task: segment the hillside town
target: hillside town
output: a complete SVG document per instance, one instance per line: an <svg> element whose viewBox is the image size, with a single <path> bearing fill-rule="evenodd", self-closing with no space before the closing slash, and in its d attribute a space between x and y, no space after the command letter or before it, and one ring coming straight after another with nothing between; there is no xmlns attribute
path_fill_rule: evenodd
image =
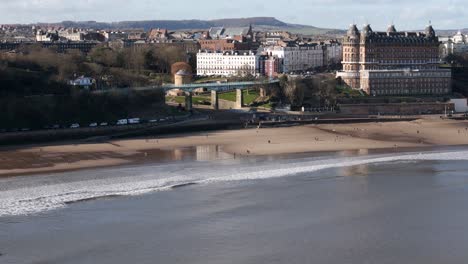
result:
<svg viewBox="0 0 468 264"><path fill-rule="evenodd" d="M2 25L0 29L0 51L14 52L21 46L31 45L36 43L48 48L54 48L61 53L70 50L78 50L85 53L90 52L95 46L104 45L113 48L141 48L146 46L157 47L174 47L183 49L188 56L197 56L201 66L197 70L197 74L201 76L219 75L224 76L232 76L237 74L236 70L240 70L250 62L249 74L256 75L276 76L280 73L295 73L340 64L342 55L341 44L336 38L323 41L316 40L311 36L307 37L287 32L265 32L255 31L253 27L215 27L202 31L170 31L166 29L156 28L148 31L133 29L119 31L30 26L32 27ZM228 62L230 57L239 55L235 61L217 64L215 68L207 68L206 64L210 65L221 58L225 58Z"/></svg>
<svg viewBox="0 0 468 264"><path fill-rule="evenodd" d="M172 31L167 29L157 28L146 31L142 29L112 30L100 30L77 28L66 28L57 26L29 25L0 25L0 51L14 51L21 45L31 45L38 42L45 47L53 47L62 52L75 49L84 52L88 52L97 45L105 44L111 47L131 47L144 45L181 47L188 53L222 53L228 51L255 54L257 58L261 56L266 56L280 65L279 73L297 72L309 69L341 63L342 55L342 39L331 38L323 41L323 35L319 40L311 36L306 36L299 34L293 34L286 31L256 31L254 27L215 27L204 30L178 31ZM454 36L438 36L438 52L441 60L452 54L463 54L468 52L468 36L460 31ZM256 73L260 73L261 63L257 63Z"/></svg>
<svg viewBox="0 0 468 264"><path fill-rule="evenodd" d="M252 24L245 26L219 26L198 30L172 30L164 28L138 29L112 29L72 28L56 25L0 25L0 55L5 73L32 79L36 84L32 86L16 83L20 88L4 94L25 94L21 101L33 96L72 94L71 100L78 100L82 96L90 96L96 100L117 100L111 91L131 91L136 93L165 91L145 103L129 102L126 107L113 107L111 103L97 115L90 110L88 114L66 108L59 112L75 112L71 121L65 121L63 117L34 118L35 125L22 124L14 126L31 127L53 127L52 123L72 123L110 124L124 116L131 117L137 114L147 121L158 117L146 117L144 112L164 109L156 104L161 103L192 114L194 109L253 109L270 112L281 110L319 113L354 116L432 114L451 114L468 112L466 100L468 93L464 76L468 46L467 36L460 31L455 36L439 36L431 24L421 31L398 31L393 23L385 30L375 32L368 23L359 28L354 23L339 37L333 34L312 35L293 33L283 30L265 30ZM35 80L30 71L35 68L48 77ZM46 106L39 104L34 112L44 113ZM17 115L15 111L9 117L3 117L6 123ZM244 100L249 89L253 91L249 100ZM100 109L103 105L90 105L89 109ZM162 111L161 116L167 116L167 111Z"/></svg>

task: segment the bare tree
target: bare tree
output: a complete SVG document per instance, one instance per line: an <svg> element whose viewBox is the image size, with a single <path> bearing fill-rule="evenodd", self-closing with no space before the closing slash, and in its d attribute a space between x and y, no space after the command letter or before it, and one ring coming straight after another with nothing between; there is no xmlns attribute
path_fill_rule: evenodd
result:
<svg viewBox="0 0 468 264"><path fill-rule="evenodd" d="M293 78L289 77L286 81L281 83L282 87L282 93L285 97L286 99L291 105L298 106L302 105L304 98L305 85L301 78Z"/></svg>

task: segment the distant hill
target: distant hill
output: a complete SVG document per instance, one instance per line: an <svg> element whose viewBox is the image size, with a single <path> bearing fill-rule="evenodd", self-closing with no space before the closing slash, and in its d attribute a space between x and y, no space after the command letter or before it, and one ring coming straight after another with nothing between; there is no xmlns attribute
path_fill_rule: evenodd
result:
<svg viewBox="0 0 468 264"><path fill-rule="evenodd" d="M285 30L294 33L309 35L325 34L340 35L346 31L335 29L326 29L305 25L291 24L280 21L273 17L253 17L251 18L239 18L208 20L159 20L137 21L125 21L108 23L104 22L88 21L65 21L58 23L53 23L54 25L58 25L66 27L89 28L98 29L141 29L148 30L154 28L165 28L171 30L184 30L207 29L211 27L218 27L222 26L229 27L243 27L251 25L257 30Z"/></svg>

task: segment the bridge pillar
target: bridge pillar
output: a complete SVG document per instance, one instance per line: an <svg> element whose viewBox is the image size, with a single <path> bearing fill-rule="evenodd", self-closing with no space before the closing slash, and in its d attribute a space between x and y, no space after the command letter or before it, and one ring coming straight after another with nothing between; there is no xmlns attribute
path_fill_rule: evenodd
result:
<svg viewBox="0 0 468 264"><path fill-rule="evenodd" d="M241 89L236 89L236 109L241 109L243 105L243 93Z"/></svg>
<svg viewBox="0 0 468 264"><path fill-rule="evenodd" d="M186 111L191 111L192 109L192 92L186 92L185 95L185 105Z"/></svg>
<svg viewBox="0 0 468 264"><path fill-rule="evenodd" d="M219 99L218 92L215 90L211 90L211 105L212 109L217 110L219 110Z"/></svg>
<svg viewBox="0 0 468 264"><path fill-rule="evenodd" d="M262 87L261 86L259 90L260 92L260 96L262 97L266 97L267 96L267 92L266 88Z"/></svg>

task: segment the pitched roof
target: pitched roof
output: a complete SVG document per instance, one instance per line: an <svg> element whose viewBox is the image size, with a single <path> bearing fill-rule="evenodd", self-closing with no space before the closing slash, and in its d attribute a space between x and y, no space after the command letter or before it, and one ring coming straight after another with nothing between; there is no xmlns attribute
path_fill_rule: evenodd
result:
<svg viewBox="0 0 468 264"><path fill-rule="evenodd" d="M366 41L372 42L383 43L438 43L438 37L429 36L423 33L415 32L373 32L366 37Z"/></svg>
<svg viewBox="0 0 468 264"><path fill-rule="evenodd" d="M211 27L209 31L209 35L212 37L216 37L220 36L223 32L224 31L224 27Z"/></svg>
<svg viewBox="0 0 468 264"><path fill-rule="evenodd" d="M213 27L209 29L209 34L212 38L225 37L244 36L250 33L250 27L232 27L228 28L220 27Z"/></svg>
<svg viewBox="0 0 468 264"><path fill-rule="evenodd" d="M226 28L224 32L223 33L224 36L244 36L248 34L250 29L248 28L250 27L235 27L231 28Z"/></svg>

